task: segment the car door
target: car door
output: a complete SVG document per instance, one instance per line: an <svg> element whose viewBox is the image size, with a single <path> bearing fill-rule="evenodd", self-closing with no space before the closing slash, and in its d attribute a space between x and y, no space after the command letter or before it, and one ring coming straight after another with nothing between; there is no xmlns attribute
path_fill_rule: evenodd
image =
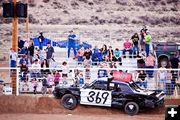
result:
<svg viewBox="0 0 180 120"><path fill-rule="evenodd" d="M111 100L112 98L111 91L108 91L107 88L107 83L103 82L105 83L100 83L98 80L92 87L88 88L83 88L80 90L81 94L80 95L81 99L80 100L80 104L88 105L103 106L107 106L111 107Z"/></svg>

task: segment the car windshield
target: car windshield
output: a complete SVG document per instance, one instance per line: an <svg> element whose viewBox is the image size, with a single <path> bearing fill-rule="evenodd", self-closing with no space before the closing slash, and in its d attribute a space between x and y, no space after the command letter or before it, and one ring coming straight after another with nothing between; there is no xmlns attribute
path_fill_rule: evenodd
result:
<svg viewBox="0 0 180 120"><path fill-rule="evenodd" d="M138 92L140 92L142 90L136 83L132 82L130 82L129 85L132 89Z"/></svg>

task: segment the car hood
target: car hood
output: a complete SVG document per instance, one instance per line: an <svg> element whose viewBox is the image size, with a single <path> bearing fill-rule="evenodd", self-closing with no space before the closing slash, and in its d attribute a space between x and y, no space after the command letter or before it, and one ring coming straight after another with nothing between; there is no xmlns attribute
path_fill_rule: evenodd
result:
<svg viewBox="0 0 180 120"><path fill-rule="evenodd" d="M136 89L135 93L145 95L150 95L155 94L155 91L147 90L140 89Z"/></svg>

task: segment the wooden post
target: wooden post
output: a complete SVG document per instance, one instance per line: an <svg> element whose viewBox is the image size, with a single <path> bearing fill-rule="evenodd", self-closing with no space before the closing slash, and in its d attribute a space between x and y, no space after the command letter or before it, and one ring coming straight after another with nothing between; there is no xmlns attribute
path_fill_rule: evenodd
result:
<svg viewBox="0 0 180 120"><path fill-rule="evenodd" d="M12 25L12 47L15 51L17 54L18 50L18 42L17 38L18 34L17 36L18 32L18 19L16 15L16 13L14 17L13 16ZM17 72L16 74L16 69L13 73L12 71L11 74L12 82L13 94L16 94L16 78L17 80L16 76ZM14 6L14 13L16 10L16 0L13 0Z"/></svg>
<svg viewBox="0 0 180 120"><path fill-rule="evenodd" d="M28 12L28 0L26 0L27 8L27 12L26 23L26 27L27 39L27 41L29 37L28 32L29 26L28 25L29 21Z"/></svg>

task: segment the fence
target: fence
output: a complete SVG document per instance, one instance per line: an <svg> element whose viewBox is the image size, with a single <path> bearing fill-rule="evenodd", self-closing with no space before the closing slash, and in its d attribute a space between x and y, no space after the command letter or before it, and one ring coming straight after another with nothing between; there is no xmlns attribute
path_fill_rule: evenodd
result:
<svg viewBox="0 0 180 120"><path fill-rule="evenodd" d="M175 98L179 98L180 92L180 81L179 77L180 69L148 69L126 68L92 68L91 66L84 68L81 67L65 69L59 68L50 68L46 69L42 68L36 69L38 68L31 68L30 67L28 71L22 71L18 68L0 68L0 74L1 78L0 83L1 85L0 90L5 90L3 91L4 94L8 95L12 93L12 89L11 85L16 84L17 89L16 90L16 95L31 94L33 94L34 90L34 86L36 86L36 91L37 95L42 93L43 83L43 79L45 78L52 79L48 82L50 83L50 81L52 86L51 91L55 87L55 83L57 85L54 80L58 73L60 75L60 79L58 84L62 87L69 87L74 84L76 84L78 88L79 87L80 87L87 83L90 83L95 80L100 79L107 80L107 77L114 77L115 80L125 80L127 81L132 79L132 80L138 84L141 88L151 90L162 90L166 92L167 96ZM140 76L138 71L145 71L145 76ZM15 84L14 82L13 84L11 80L13 77L17 79ZM17 71L17 74L14 72ZM144 77L144 81L142 81L143 79ZM3 85L4 87L3 89L2 87ZM2 95L2 91L0 92ZM4 82L4 84L1 83ZM130 76L132 77L127 77Z"/></svg>

